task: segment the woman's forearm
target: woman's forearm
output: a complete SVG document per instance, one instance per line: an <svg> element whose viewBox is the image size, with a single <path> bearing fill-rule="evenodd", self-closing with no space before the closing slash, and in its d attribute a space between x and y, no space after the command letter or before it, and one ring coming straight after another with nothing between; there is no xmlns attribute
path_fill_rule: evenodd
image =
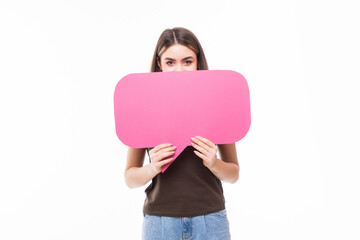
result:
<svg viewBox="0 0 360 240"><path fill-rule="evenodd" d="M150 163L141 167L132 167L126 170L124 174L125 180L126 185L131 189L143 186L147 183L154 177L158 174L155 169L153 165Z"/></svg>
<svg viewBox="0 0 360 240"><path fill-rule="evenodd" d="M211 169L210 170L217 178L223 181L225 181L229 183L234 183L238 180L239 176L239 166L234 163L226 162L218 158L217 158L215 163Z"/></svg>

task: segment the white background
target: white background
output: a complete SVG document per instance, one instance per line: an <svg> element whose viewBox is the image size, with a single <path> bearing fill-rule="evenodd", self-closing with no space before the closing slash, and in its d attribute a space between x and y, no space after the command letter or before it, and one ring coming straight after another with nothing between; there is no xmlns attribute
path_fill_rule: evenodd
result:
<svg viewBox="0 0 360 240"><path fill-rule="evenodd" d="M240 169L240 179L234 184L223 183L232 239L359 239L360 213L359 95L360 37L359 29L360 15L356 1L264 1L86 1L1 1L0 8L0 122L0 239L140 239L145 186L135 189L126 188L123 175L126 161L127 147L116 137L113 110L113 93L117 82L128 73L149 72L151 60L158 37L167 28L181 26L192 30L201 42L211 69L235 70L243 74L250 87L252 121L250 130L245 138L236 143Z"/></svg>

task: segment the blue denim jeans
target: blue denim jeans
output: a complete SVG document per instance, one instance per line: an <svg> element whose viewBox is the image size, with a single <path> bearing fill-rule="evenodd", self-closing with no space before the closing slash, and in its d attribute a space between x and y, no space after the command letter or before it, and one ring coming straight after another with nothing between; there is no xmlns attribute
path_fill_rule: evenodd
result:
<svg viewBox="0 0 360 240"><path fill-rule="evenodd" d="M171 217L150 215L143 213L142 238L144 240L185 240L183 239L192 240L230 240L229 222L226 213L226 209L220 211L204 215L192 217Z"/></svg>

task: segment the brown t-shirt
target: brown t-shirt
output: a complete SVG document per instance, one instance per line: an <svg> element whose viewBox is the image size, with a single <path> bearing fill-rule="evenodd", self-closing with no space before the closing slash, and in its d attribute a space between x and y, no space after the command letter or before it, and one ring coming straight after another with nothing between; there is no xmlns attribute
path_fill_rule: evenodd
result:
<svg viewBox="0 0 360 240"><path fill-rule="evenodd" d="M190 217L197 216L219 211L225 209L225 199L223 193L222 183L207 167L203 165L203 160L194 153L195 148L191 146L187 146L167 169L164 173L161 172L154 177L151 184L145 189L146 197L143 208L143 212L150 215L177 217ZM150 156L148 161L151 161ZM151 150L151 148L146 150Z"/></svg>

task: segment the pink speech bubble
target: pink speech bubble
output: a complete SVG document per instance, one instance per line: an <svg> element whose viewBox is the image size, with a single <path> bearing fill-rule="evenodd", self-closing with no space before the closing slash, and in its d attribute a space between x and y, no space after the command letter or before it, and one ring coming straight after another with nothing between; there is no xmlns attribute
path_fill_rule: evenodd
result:
<svg viewBox="0 0 360 240"><path fill-rule="evenodd" d="M248 132L251 120L250 113L250 102L248 85L246 80L239 72L228 70L199 70L197 71L157 72L143 73L134 73L124 76L116 85L114 96L114 103L115 123L117 136L125 145L136 148L154 147L163 143L169 143L177 147L173 156L173 161L161 167L163 173L177 157L187 146L191 146L191 137L201 136L210 140L215 144L225 144L234 143L242 139Z"/></svg>

